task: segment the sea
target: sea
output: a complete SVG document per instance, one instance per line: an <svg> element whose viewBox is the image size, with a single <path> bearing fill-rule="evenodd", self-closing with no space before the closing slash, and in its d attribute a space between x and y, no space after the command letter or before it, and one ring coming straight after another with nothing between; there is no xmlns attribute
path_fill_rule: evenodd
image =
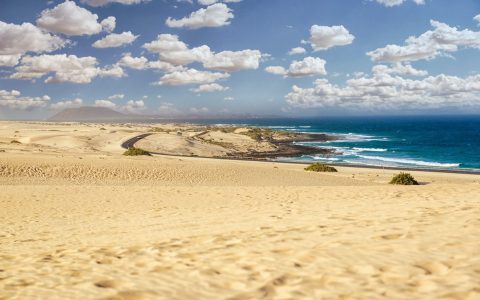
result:
<svg viewBox="0 0 480 300"><path fill-rule="evenodd" d="M202 121L198 123L209 124L262 127L294 132L315 133L323 133L336 136L337 140L326 142L319 141L305 142L297 142L297 144L334 150L334 154L328 155L305 155L291 158L277 158L282 161L309 162L321 162L335 164L357 165L414 169L424 169L480 171L480 116L435 116L391 117L327 117L305 118L276 118L262 119L214 120Z"/></svg>

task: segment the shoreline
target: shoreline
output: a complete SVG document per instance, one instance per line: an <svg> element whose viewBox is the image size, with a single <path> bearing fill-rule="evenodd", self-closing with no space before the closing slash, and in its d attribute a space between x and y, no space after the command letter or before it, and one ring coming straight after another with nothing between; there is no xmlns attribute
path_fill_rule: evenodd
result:
<svg viewBox="0 0 480 300"><path fill-rule="evenodd" d="M367 169L380 170L416 171L423 172L445 173L452 174L480 175L480 170L471 169L452 170L454 169L439 169L417 168L382 166L371 166L367 165L344 163L346 164L336 163L324 163L324 164L337 167L346 167ZM181 158L195 158L221 160L241 161L264 162L270 162L286 164L292 164L309 165L316 162L289 161L275 160L266 156L276 154L274 153L264 153L264 158L258 157L219 157L197 156L187 156L150 152L152 154L161 156ZM127 149L130 147L134 147L135 143L152 134L149 133L147 134L142 134L134 137L122 143L121 148ZM299 145L294 145L301 149L308 149L313 152L317 148ZM330 137L332 136L320 132L319 135ZM311 154L306 152L300 155ZM308 134L312 136L316 134ZM300 142L296 140L292 142ZM283 145L286 142L282 142ZM278 130L272 129L274 131Z"/></svg>

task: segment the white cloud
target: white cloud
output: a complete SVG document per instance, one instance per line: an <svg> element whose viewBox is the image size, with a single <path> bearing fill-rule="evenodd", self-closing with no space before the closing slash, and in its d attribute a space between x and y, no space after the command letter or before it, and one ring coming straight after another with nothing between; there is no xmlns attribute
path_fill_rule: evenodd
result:
<svg viewBox="0 0 480 300"><path fill-rule="evenodd" d="M171 72L181 70L183 69L183 67L175 66L167 62L159 61L150 61L143 56L139 57L132 57L130 53L125 53L121 59L119 60L118 65L138 70L151 69L164 70L162 71Z"/></svg>
<svg viewBox="0 0 480 300"><path fill-rule="evenodd" d="M214 92L225 91L229 89L228 87L225 87L217 83L213 83L209 84L205 84L201 85L197 88L192 90L193 92L198 93L209 93Z"/></svg>
<svg viewBox="0 0 480 300"><path fill-rule="evenodd" d="M391 66L381 65L377 65L372 68L372 72L375 74L393 74L409 76L418 76L422 77L428 75L428 72L424 70L418 70L414 68L411 65L407 64L397 63Z"/></svg>
<svg viewBox="0 0 480 300"><path fill-rule="evenodd" d="M212 53L212 55L207 57L203 62L203 66L206 68L228 72L232 72L249 69L258 69L260 60L262 58L262 54L260 51L247 49L248 50L236 51L226 51L220 52L216 54Z"/></svg>
<svg viewBox="0 0 480 300"><path fill-rule="evenodd" d="M73 100L58 101L60 102L52 103L50 106L51 109L56 110L62 110L68 108L73 108L82 106L83 102L83 100L79 98L77 98Z"/></svg>
<svg viewBox="0 0 480 300"><path fill-rule="evenodd" d="M6 90L0 90L0 108L5 108L17 110L29 110L37 108L41 108L46 106L50 100L50 97L46 95L41 97L23 97L19 91L15 90L8 91Z"/></svg>
<svg viewBox="0 0 480 300"><path fill-rule="evenodd" d="M207 27L218 27L225 26L230 24L230 20L234 17L232 10L222 3L217 3L212 5L211 5L206 8L202 8L190 14L190 16L179 19L173 19L169 17L166 21L166 25L170 27L177 28L181 28L185 27L191 29L195 29Z"/></svg>
<svg viewBox="0 0 480 300"><path fill-rule="evenodd" d="M319 79L314 82L313 88L301 88L293 85L293 91L286 96L287 101L291 106L306 107L343 107L372 110L399 110L405 108L434 108L456 106L480 106L480 74L464 78L442 74L415 80L384 73L374 73L372 77L365 76L348 80L343 88L323 79Z"/></svg>
<svg viewBox="0 0 480 300"><path fill-rule="evenodd" d="M92 46L96 48L110 48L119 47L124 45L133 43L138 37L138 36L133 35L129 30L128 32L124 32L120 34L117 34L113 33L108 35L102 39L95 42Z"/></svg>
<svg viewBox="0 0 480 300"><path fill-rule="evenodd" d="M90 83L92 79L98 76L120 77L124 76L123 70L117 66L109 68L98 68L96 57L78 57L74 55L60 54L56 55L27 56L21 59L21 63L15 69L15 73L9 77L13 79L35 79L50 75L45 81L45 83L50 83L69 82L85 84Z"/></svg>
<svg viewBox="0 0 480 300"><path fill-rule="evenodd" d="M204 60L204 57L209 57L211 54L210 48L207 46L203 46L191 49L188 48L188 45L181 41L179 39L177 35L165 34L160 34L157 39L149 43L144 44L143 47L144 48L151 52L159 54L161 60L175 65L182 65L189 64L196 61L200 61Z"/></svg>
<svg viewBox="0 0 480 300"><path fill-rule="evenodd" d="M74 1L70 1L66 0L66 1L58 5L51 9L47 9L41 12L40 16L37 20L37 25L40 27L52 32L62 33L68 35L75 36L96 34L100 32L104 29L108 30L112 30L112 18L110 17L106 19L107 21L102 24L98 22L98 15L92 13L86 9L76 5Z"/></svg>
<svg viewBox="0 0 480 300"><path fill-rule="evenodd" d="M257 69L263 54L258 50L253 50L249 49L238 51L225 51L217 53L213 52L206 44L195 48L190 48L182 41L180 41L177 35L165 34L161 34L152 42L144 44L142 47L154 53L158 53L161 61L176 65L187 65L196 62L202 63L205 68L229 72L232 72L249 69Z"/></svg>
<svg viewBox="0 0 480 300"><path fill-rule="evenodd" d="M287 71L284 67L280 66L269 66L265 68L265 71L272 74L285 76L287 73Z"/></svg>
<svg viewBox="0 0 480 300"><path fill-rule="evenodd" d="M230 97L225 97L224 100L227 101L233 101L236 99L234 97L228 96Z"/></svg>
<svg viewBox="0 0 480 300"><path fill-rule="evenodd" d="M480 26L480 14L479 14L477 15L473 18L473 19L479 23L478 25Z"/></svg>
<svg viewBox="0 0 480 300"><path fill-rule="evenodd" d="M99 107L103 107L113 109L117 107L117 106L114 102L107 100L96 100L94 106Z"/></svg>
<svg viewBox="0 0 480 300"><path fill-rule="evenodd" d="M33 52L37 53L46 52L50 52L62 48L68 44L69 42L58 37L45 32L30 23L24 23L20 25L4 23L5 22L0 21L0 66L15 66L22 55L28 52Z"/></svg>
<svg viewBox="0 0 480 300"><path fill-rule="evenodd" d="M307 57L300 61L293 61L290 65L288 69L286 69L280 66L271 66L266 68L265 70L270 73L278 75L282 75L286 77L301 77L319 75L327 75L325 68L326 61L322 59L318 58L311 57Z"/></svg>
<svg viewBox="0 0 480 300"><path fill-rule="evenodd" d="M96 7L103 6L107 5L111 3L116 3L128 5L137 4L150 1L151 0L81 0L81 3Z"/></svg>
<svg viewBox="0 0 480 300"><path fill-rule="evenodd" d="M146 108L145 104L143 100L129 100L126 104L119 109L121 110L128 113L138 113L146 109Z"/></svg>
<svg viewBox="0 0 480 300"><path fill-rule="evenodd" d="M289 55L293 55L302 54L306 53L306 49L302 47L294 47L296 48L292 48L288 53Z"/></svg>
<svg viewBox="0 0 480 300"><path fill-rule="evenodd" d="M123 94L114 94L116 95L109 96L108 99L111 100L122 99L126 96Z"/></svg>
<svg viewBox="0 0 480 300"><path fill-rule="evenodd" d="M199 84L199 85L212 83L218 80L227 78L231 75L225 73L221 73L204 71L199 71L195 69L186 69L188 70L175 71L171 73L163 75L160 79L159 84L164 85L180 85Z"/></svg>
<svg viewBox="0 0 480 300"><path fill-rule="evenodd" d="M104 31L105 30L107 32L113 32L116 26L116 18L112 16L110 16L100 22L102 23L100 23Z"/></svg>
<svg viewBox="0 0 480 300"><path fill-rule="evenodd" d="M397 6L402 4L407 1L405 0L376 0L376 2L384 5L388 7L390 7ZM412 1L418 5L421 5L425 4L425 0L414 0Z"/></svg>
<svg viewBox="0 0 480 300"><path fill-rule="evenodd" d="M344 26L325 26L313 25L310 30L310 39L309 41L314 51L326 50L333 47L338 46L342 46L351 44L355 38Z"/></svg>
<svg viewBox="0 0 480 300"><path fill-rule="evenodd" d="M471 31L467 29L463 30L459 30L455 27L451 27L446 24L432 20L431 25L434 29L428 31L417 37L412 36L408 38L403 46L395 45L388 45L383 48L379 48L366 54L374 61L392 62L413 61L425 59L430 60L442 55L447 55L460 49L458 48L475 48L480 49L480 32Z"/></svg>
<svg viewBox="0 0 480 300"><path fill-rule="evenodd" d="M12 67L17 65L21 57L21 54L16 54L14 55L0 55L0 67L4 66L7 67Z"/></svg>

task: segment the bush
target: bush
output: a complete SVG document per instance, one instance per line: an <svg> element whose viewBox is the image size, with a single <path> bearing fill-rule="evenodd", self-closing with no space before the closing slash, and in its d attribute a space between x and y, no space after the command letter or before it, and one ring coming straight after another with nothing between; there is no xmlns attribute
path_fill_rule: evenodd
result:
<svg viewBox="0 0 480 300"><path fill-rule="evenodd" d="M390 184L399 185L419 185L419 184L411 174L402 172L402 173L395 175L390 182Z"/></svg>
<svg viewBox="0 0 480 300"><path fill-rule="evenodd" d="M20 144L22 143L16 140L12 140L11 143L12 144Z"/></svg>
<svg viewBox="0 0 480 300"><path fill-rule="evenodd" d="M314 163L305 168L304 170L308 171L319 172L337 172L337 170L333 167L324 164L318 163Z"/></svg>
<svg viewBox="0 0 480 300"><path fill-rule="evenodd" d="M123 155L128 156L151 156L151 155L148 151L138 148L133 147L131 148L130 148L126 151L123 154Z"/></svg>

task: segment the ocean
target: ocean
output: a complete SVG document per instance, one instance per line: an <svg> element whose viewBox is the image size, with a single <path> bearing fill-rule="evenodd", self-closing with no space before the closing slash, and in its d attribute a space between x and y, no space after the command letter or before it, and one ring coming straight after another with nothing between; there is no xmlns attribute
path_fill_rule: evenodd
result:
<svg viewBox="0 0 480 300"><path fill-rule="evenodd" d="M212 120L200 122L211 124L223 124L256 126L296 132L315 133L324 133L337 136L338 140L327 142L319 142L297 143L304 145L335 150L336 154L326 156L322 155L308 155L291 158L278 158L285 161L318 162L386 167L460 170L464 169L480 171L480 116L417 116L413 117L345 117L258 119L230 120Z"/></svg>

